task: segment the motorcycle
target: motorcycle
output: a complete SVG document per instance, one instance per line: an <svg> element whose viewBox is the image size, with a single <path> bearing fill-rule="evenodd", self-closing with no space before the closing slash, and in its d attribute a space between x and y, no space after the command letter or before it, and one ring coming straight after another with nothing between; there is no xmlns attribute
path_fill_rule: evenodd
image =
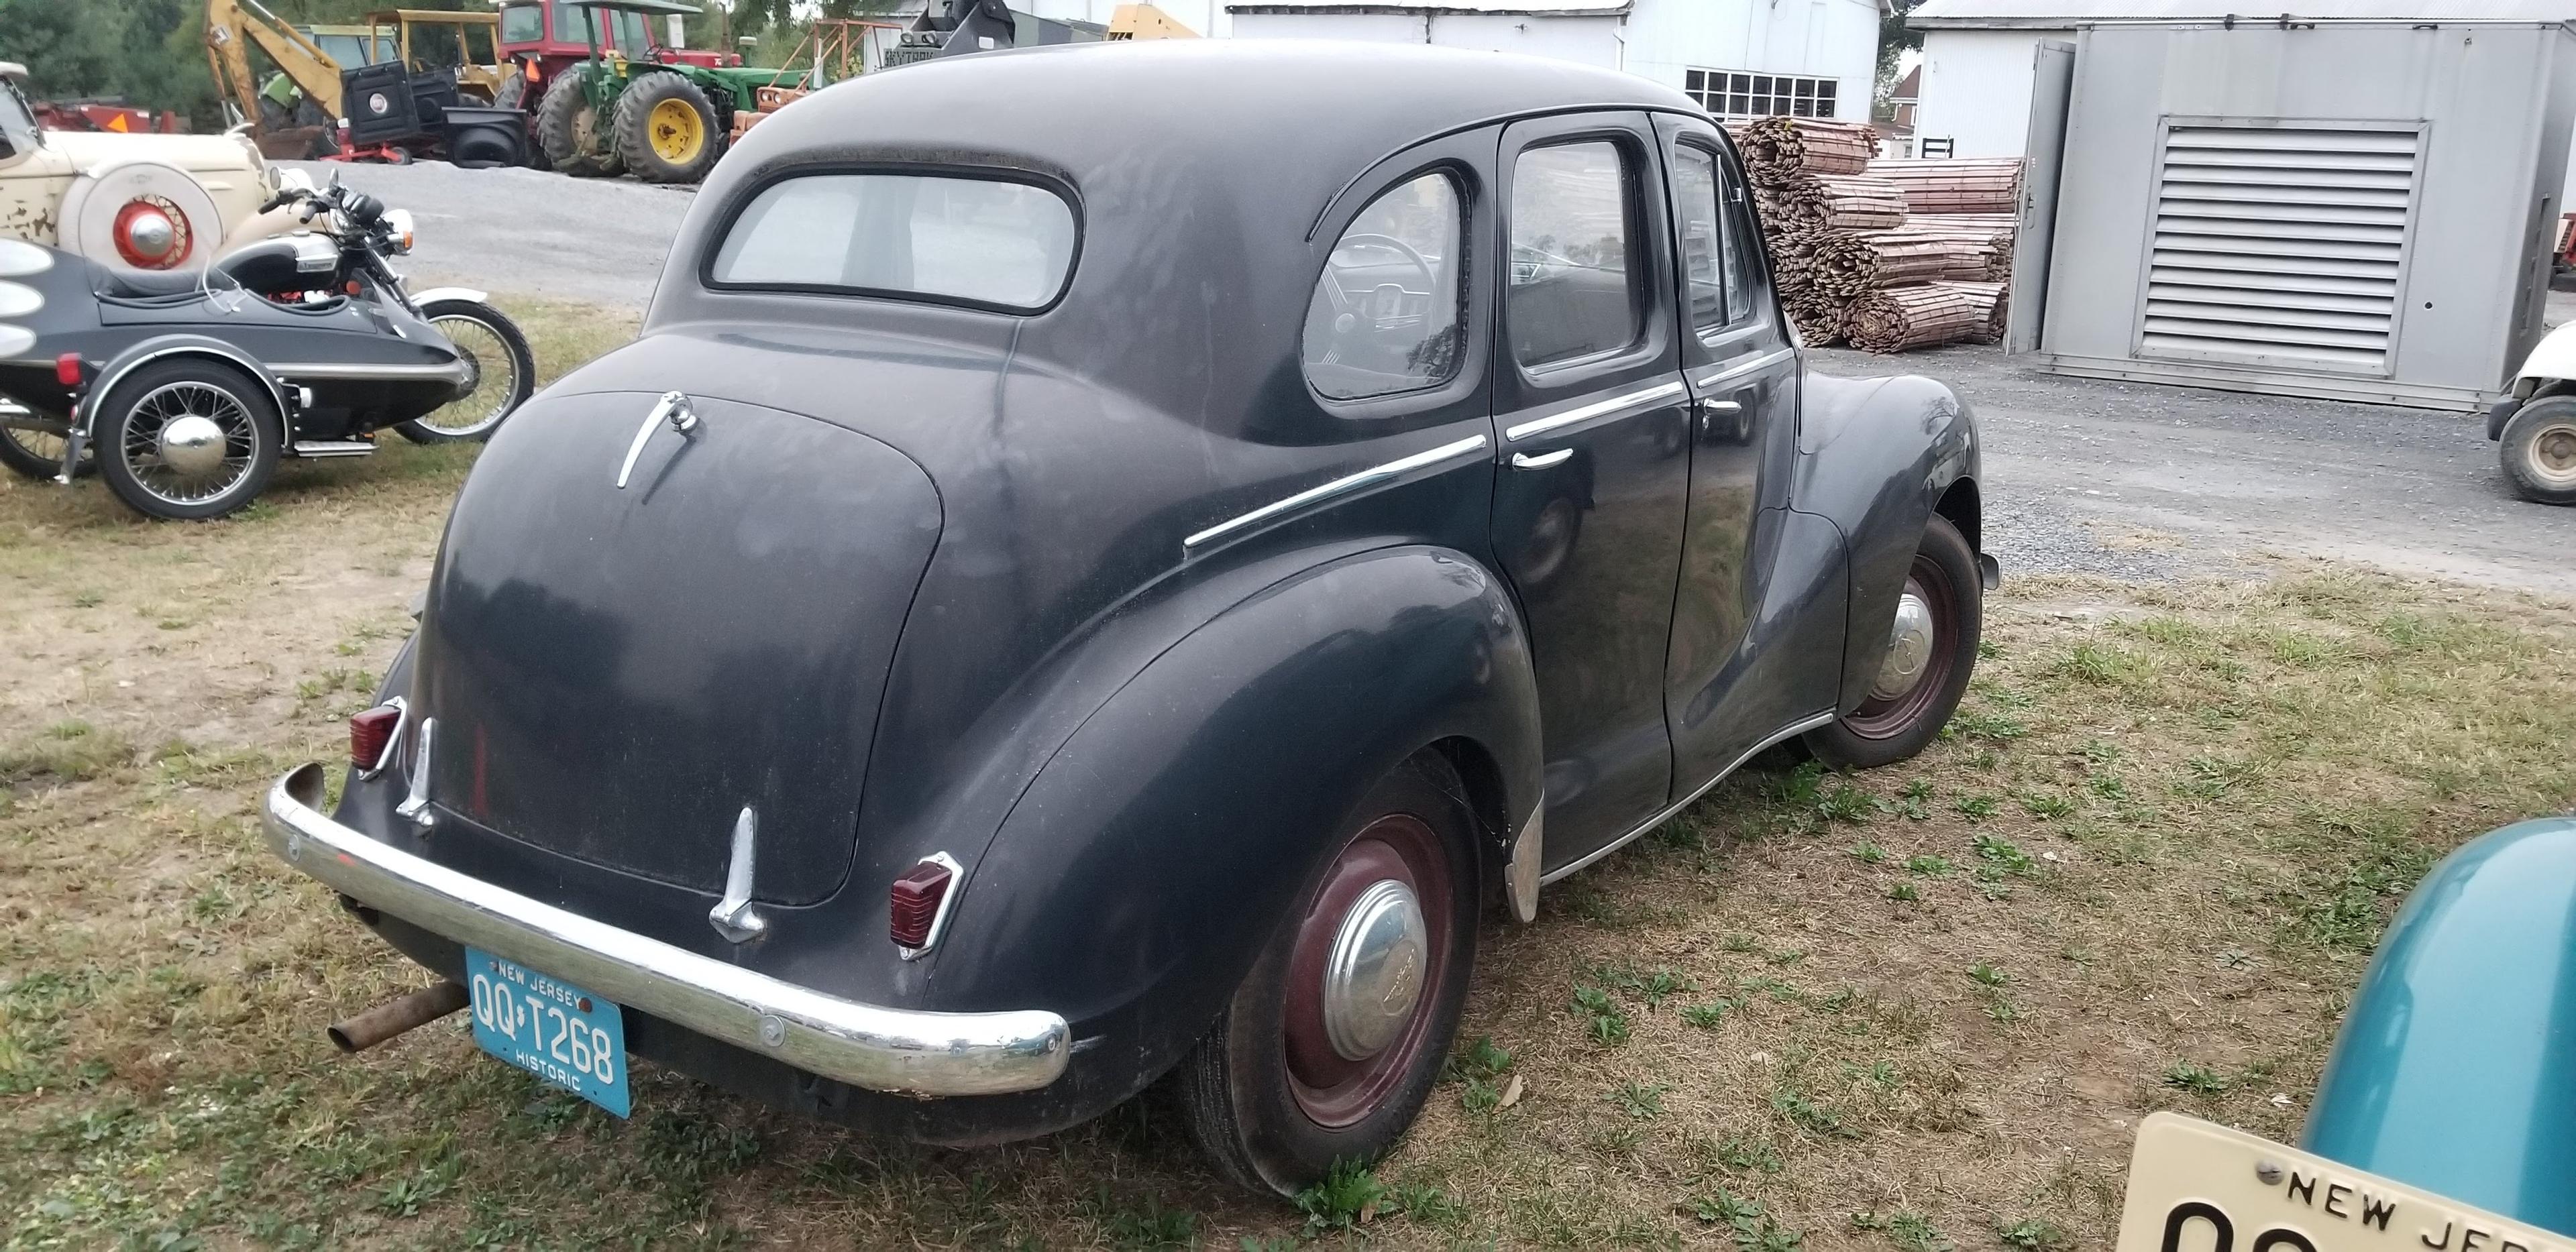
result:
<svg viewBox="0 0 2576 1252"><path fill-rule="evenodd" d="M524 334L478 292L445 288L411 295L386 261L411 247L410 216L336 182L321 190L297 177L264 210L295 205L301 221L321 228L253 242L192 273L118 270L40 245L0 239L0 391L18 410L0 412L0 463L24 475L63 482L96 471L124 503L149 516L199 520L229 514L257 498L281 459L367 455L386 427L417 443L483 440L533 391L535 364Z"/></svg>

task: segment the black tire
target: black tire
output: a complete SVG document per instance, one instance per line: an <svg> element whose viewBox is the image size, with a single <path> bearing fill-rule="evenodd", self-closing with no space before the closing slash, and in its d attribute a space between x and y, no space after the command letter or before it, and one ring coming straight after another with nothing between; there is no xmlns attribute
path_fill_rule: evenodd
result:
<svg viewBox="0 0 2576 1252"><path fill-rule="evenodd" d="M587 63L566 69L546 88L536 111L536 134L541 148L554 169L577 177L608 177L619 172L619 162L603 128L604 120L597 117L583 88L592 69Z"/></svg>
<svg viewBox="0 0 2576 1252"><path fill-rule="evenodd" d="M670 184L692 184L702 181L717 159L722 146L713 105L698 85L675 71L640 74L619 96L614 129L617 152L627 171L646 181ZM665 141L686 145L686 138L670 139L661 133L668 129L657 114L684 109L695 119L694 149L665 156Z"/></svg>
<svg viewBox="0 0 2576 1252"><path fill-rule="evenodd" d="M492 107L507 109L525 109L526 81L520 69L514 66L505 72L494 93Z"/></svg>
<svg viewBox="0 0 2576 1252"><path fill-rule="evenodd" d="M138 367L101 399L92 419L102 477L123 503L148 516L172 520L206 520L226 515L250 504L270 482L282 452L281 418L267 390L235 366L199 357L178 357ZM161 477L171 471L157 447L159 430L182 415L209 410L223 437L223 473L201 492Z"/></svg>
<svg viewBox="0 0 2576 1252"><path fill-rule="evenodd" d="M397 424L394 429L406 440L421 444L487 441L502 422L533 394L536 365L530 345L513 320L491 306L476 301L455 299L433 301L421 306L421 317L439 328L475 361L475 388L431 415ZM507 361L484 360L485 349L497 349ZM496 365L508 368L504 379ZM479 395L489 403L472 403Z"/></svg>
<svg viewBox="0 0 2576 1252"><path fill-rule="evenodd" d="M37 481L52 481L60 471L60 454L64 446L64 437L43 432L25 431L0 425L0 465L25 478ZM98 471L95 455L85 453L74 473L75 478L93 476Z"/></svg>
<svg viewBox="0 0 2576 1252"><path fill-rule="evenodd" d="M1438 754L1425 752L1404 763L1378 784L1344 826L1213 1027L1172 1074L1171 1092L1194 1139L1218 1171L1252 1190L1291 1195L1326 1175L1337 1162L1372 1163L1393 1148L1422 1108L1454 1039L1473 969L1478 892L1473 820L1456 774ZM1325 980L1311 955L1357 912L1353 902L1382 887L1391 880L1416 886L1422 929L1420 986L1399 1026L1393 1017L1378 1019L1392 1040L1361 1059L1315 1058ZM1315 976L1292 977L1292 966Z"/></svg>
<svg viewBox="0 0 2576 1252"><path fill-rule="evenodd" d="M1982 579L1974 551L1950 521L1935 515L1927 525L1910 568L1898 610L1903 614L1906 598L1922 602L1931 629L1911 685L1886 696L1876 686L1858 708L1803 736L1806 746L1823 762L1838 769L1881 767L1911 758L1928 745L1952 716L1972 677L1982 625Z"/></svg>
<svg viewBox="0 0 2576 1252"><path fill-rule="evenodd" d="M2524 405L2507 423L2499 435L2501 465L2522 496L2540 503L2576 506L2576 396L2550 396Z"/></svg>

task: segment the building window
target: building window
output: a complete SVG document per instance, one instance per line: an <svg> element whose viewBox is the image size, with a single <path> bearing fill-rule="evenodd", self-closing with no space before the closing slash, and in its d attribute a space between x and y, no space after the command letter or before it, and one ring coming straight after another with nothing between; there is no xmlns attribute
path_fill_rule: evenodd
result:
<svg viewBox="0 0 2576 1252"><path fill-rule="evenodd" d="M1686 71L1686 92L1709 112L1723 118L1754 118L1770 116L1834 117L1836 111L1837 79L1714 70L1690 69Z"/></svg>

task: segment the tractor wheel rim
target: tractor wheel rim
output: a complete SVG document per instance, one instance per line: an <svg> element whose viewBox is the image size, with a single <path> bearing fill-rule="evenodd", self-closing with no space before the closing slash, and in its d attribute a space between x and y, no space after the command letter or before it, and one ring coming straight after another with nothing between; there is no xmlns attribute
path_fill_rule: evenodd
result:
<svg viewBox="0 0 2576 1252"><path fill-rule="evenodd" d="M685 164L696 158L704 145L704 131L697 111L684 100L671 99L658 102L648 115L649 142L658 157L675 164Z"/></svg>

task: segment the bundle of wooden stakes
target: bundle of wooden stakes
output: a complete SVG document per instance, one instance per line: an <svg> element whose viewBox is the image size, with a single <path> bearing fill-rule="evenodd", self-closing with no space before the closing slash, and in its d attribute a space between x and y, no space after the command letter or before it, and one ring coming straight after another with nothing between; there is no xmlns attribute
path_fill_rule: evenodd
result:
<svg viewBox="0 0 2576 1252"><path fill-rule="evenodd" d="M1955 342L1993 342L2001 336L2021 168L2018 160L1872 161L1877 134L1867 126L1806 118L1776 117L1728 125L1742 151L1763 222L1782 306L1808 345L1844 343L1874 352L1897 352Z"/></svg>

